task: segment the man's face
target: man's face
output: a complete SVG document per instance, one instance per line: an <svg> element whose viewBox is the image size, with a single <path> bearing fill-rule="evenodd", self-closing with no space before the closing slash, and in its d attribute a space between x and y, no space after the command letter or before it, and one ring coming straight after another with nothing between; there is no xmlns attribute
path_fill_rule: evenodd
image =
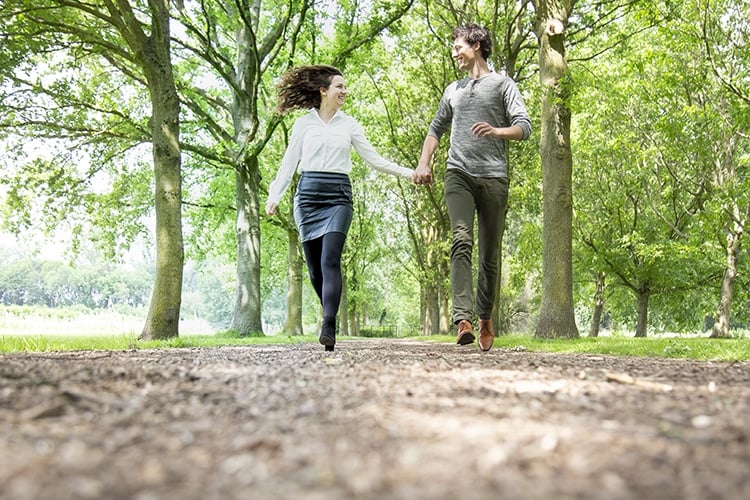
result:
<svg viewBox="0 0 750 500"><path fill-rule="evenodd" d="M467 71L474 65L479 49L479 43L475 43L472 47L463 36L454 40L452 51L452 56L457 62L459 69Z"/></svg>

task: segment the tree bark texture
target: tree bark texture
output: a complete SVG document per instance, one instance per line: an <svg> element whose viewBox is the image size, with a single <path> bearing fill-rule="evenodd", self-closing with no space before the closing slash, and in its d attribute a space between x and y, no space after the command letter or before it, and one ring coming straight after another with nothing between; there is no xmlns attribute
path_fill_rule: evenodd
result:
<svg viewBox="0 0 750 500"><path fill-rule="evenodd" d="M431 282L427 282L422 284L421 312L422 310L421 331L421 335L430 335L437 334L439 326L439 308L438 291L433 287Z"/></svg>
<svg viewBox="0 0 750 500"><path fill-rule="evenodd" d="M729 337L731 325L731 309L733 301L735 283L738 273L738 264L742 239L744 232L744 223L750 216L750 206L746 209L744 219L740 220L738 207L735 204L734 217L736 222L732 224L733 228L727 235L726 262L721 285L721 293L713 327L710 336L712 338Z"/></svg>
<svg viewBox="0 0 750 500"><path fill-rule="evenodd" d="M603 309L604 299L605 273L598 273L596 280L596 291L594 297L594 307L589 332L589 337L598 337Z"/></svg>
<svg viewBox="0 0 750 500"><path fill-rule="evenodd" d="M535 335L540 338L579 337L574 314L572 284L572 158L570 139L570 123L569 92L566 87L567 67L564 44L565 40L563 27L567 22L572 0L546 1L535 1L538 20L540 78L542 89L541 143L540 147L543 173L543 264L541 309Z"/></svg>
<svg viewBox="0 0 750 500"><path fill-rule="evenodd" d="M303 273L304 261L297 231L291 228L287 231L288 241L288 249L287 253L288 261L287 282L288 284L286 317L284 327L284 333L287 335L303 335L302 318L302 299Z"/></svg>
<svg viewBox="0 0 750 500"><path fill-rule="evenodd" d="M340 309L342 315L346 314L346 322L347 328L341 335L356 336L360 336L360 318L363 314L362 305L356 298L361 281L359 278L359 271L357 267L353 265L342 268L342 274L346 276L346 286L342 293ZM350 294L355 294L355 300L350 300ZM343 317L341 322L344 323Z"/></svg>
<svg viewBox="0 0 750 500"><path fill-rule="evenodd" d="M260 273L260 223L258 190L260 178L257 163L257 157L247 156L247 164L237 169L235 197L237 202L236 236L237 250L237 261L236 265L237 285L235 293L235 302L233 318L231 329L241 336L263 335L261 320Z"/></svg>
<svg viewBox="0 0 750 500"><path fill-rule="evenodd" d="M149 2L152 17L151 32L149 36L144 35L128 6L125 16L130 30L126 37L132 45L143 68L149 88L152 107L151 128L153 151L155 186L156 243L156 274L153 292L144 328L139 339L164 339L178 336L181 301L184 255L181 221L181 152L179 144L179 100L174 82L170 50L168 2Z"/></svg>
<svg viewBox="0 0 750 500"><path fill-rule="evenodd" d="M444 289L442 289L438 295L438 305L439 303L438 316L439 320L437 334L444 333L450 334L452 329L452 313L450 307L451 303L449 299L449 292Z"/></svg>
<svg viewBox="0 0 750 500"><path fill-rule="evenodd" d="M647 336L648 316L648 310L650 294L650 290L648 284L640 288L637 292L637 322L635 334L635 337L642 338Z"/></svg>
<svg viewBox="0 0 750 500"><path fill-rule="evenodd" d="M449 334L452 329L452 316L450 306L450 285L446 286L445 277L450 275L449 256L445 253L434 249L427 252L424 274L425 278L421 284L422 295L421 304L422 317L421 322L421 335L428 335ZM440 233L447 241L450 237L448 233ZM434 238L438 235L430 233L430 239ZM434 247L434 245L427 244L426 246Z"/></svg>
<svg viewBox="0 0 750 500"><path fill-rule="evenodd" d="M258 56L254 35L250 27L243 24L237 33L237 67L232 95L232 118L235 134L235 140L239 149L236 160L235 199L237 206L237 217L235 229L237 240L237 278L234 308L231 328L241 336L252 335L263 335L263 326L261 322L260 279L260 214L258 196L260 185L260 174L257 155L249 146L255 140L258 130L257 88L260 76ZM248 12L249 19L253 19L252 12Z"/></svg>
<svg viewBox="0 0 750 500"><path fill-rule="evenodd" d="M727 251L727 266L724 271L722 279L720 299L710 337L717 338L729 337L731 314L731 308L733 300L734 290L734 285L737 274L736 263L736 255L730 255L730 248Z"/></svg>
<svg viewBox="0 0 750 500"><path fill-rule="evenodd" d="M452 330L452 316L450 298L450 288L440 287L432 283L422 285L422 310L421 335L431 335L450 334Z"/></svg>

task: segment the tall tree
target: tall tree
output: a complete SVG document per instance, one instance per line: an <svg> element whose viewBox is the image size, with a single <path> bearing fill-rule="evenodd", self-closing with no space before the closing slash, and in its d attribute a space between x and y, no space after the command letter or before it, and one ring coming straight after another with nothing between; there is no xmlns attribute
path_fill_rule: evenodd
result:
<svg viewBox="0 0 750 500"><path fill-rule="evenodd" d="M740 252L750 220L750 200L743 196L747 182L747 168L742 168L738 163L737 158L741 136L739 132L727 137L719 143L721 150L716 151L715 164L715 181L718 187L730 196L723 196L723 218L726 222L725 227L725 262L721 281L719 299L710 336L715 337L730 337L731 317L732 305L734 300L736 280L739 274Z"/></svg>
<svg viewBox="0 0 750 500"><path fill-rule="evenodd" d="M432 13L431 8L436 3L424 3L416 6L405 20L399 35L400 42L389 52L398 60L418 59L416 64L379 64L379 69L371 70L378 106L385 110L385 120L374 121L370 128L377 130L381 124L381 134L389 138L396 148L395 161L407 166L415 166L418 152L440 96L454 75L454 69L446 46L450 33L440 16ZM426 186L413 193L402 184L398 188L402 215L405 226L405 240L408 244L408 251L403 252L404 269L413 275L420 285L419 296L419 321L421 334L428 335L448 332L451 327L448 288L449 264L447 247L450 240L450 230L441 187L445 153L444 149L436 152L434 173L435 181L433 186Z"/></svg>
<svg viewBox="0 0 750 500"><path fill-rule="evenodd" d="M186 5L179 13L178 19L187 30L177 41L188 67L211 68L216 78L197 86L191 80L182 90L182 96L194 119L193 127L197 134L201 128L210 138L202 145L196 142L188 151L197 160L218 167L214 170L208 169L202 173L202 182L210 184L217 183L222 192L226 191L221 184L231 181L234 188L223 206L213 190L196 190L197 198L194 203L202 211L193 211L199 234L211 241L217 225L212 219L226 217L228 207L234 212L234 255L236 266L235 295L231 329L243 336L263 334L261 311L261 241L260 218L261 172L260 157L282 118L273 113L272 92L273 78L287 68L293 59L301 29L314 2L310 0L295 0L286 4L267 5L259 0L240 0Z"/></svg>
<svg viewBox="0 0 750 500"><path fill-rule="evenodd" d="M537 15L536 32L539 42L539 68L542 98L541 121L541 152L543 187L543 253L540 315L535 333L536 337L578 337L573 301L572 234L573 206L572 175L573 160L571 145L571 98L575 87L569 72L566 48L567 44L580 44L594 35L606 32L608 36L596 39L591 58L606 52L633 34L618 32L616 21L633 10L639 3L626 0L606 0L602 2L589 2L581 0L532 0ZM577 8L575 28L570 30L569 21L575 6Z"/></svg>
<svg viewBox="0 0 750 500"><path fill-rule="evenodd" d="M541 308L535 336L544 338L555 337L578 337L578 332L575 321L572 290L573 279L572 270L572 156L570 138L570 86L565 49L565 28L574 5L574 0L532 0L537 14L536 32L539 40L539 68L542 93L541 136L541 153L543 173L543 263Z"/></svg>
<svg viewBox="0 0 750 500"><path fill-rule="evenodd" d="M175 84L171 58L170 21L168 0L149 0L148 7L151 17L149 29L139 21L132 6L124 0L115 3L106 2L113 23L128 44L145 75L151 100L152 112L149 122L152 136L155 186L156 241L156 271L154 289L145 326L139 338L145 339L178 337L184 256L181 213L182 191L180 142L180 106Z"/></svg>
<svg viewBox="0 0 750 500"><path fill-rule="evenodd" d="M750 7L745 3L706 0L697 3L700 30L697 34L691 26L686 30L702 42L708 62L714 75L728 93L739 99L741 111L736 114L737 132L728 137L728 143L717 153L717 184L734 194L727 197L723 205L727 220L726 226L725 265L721 282L719 302L714 317L711 337L726 337L730 335L731 311L735 293L735 286L739 271L740 251L750 217L750 201L742 197L748 172L737 160L743 148L740 144L746 144L750 133L747 109L750 105L750 87L746 84L750 73L750 60L747 49L750 38L750 30L747 20L750 15Z"/></svg>
<svg viewBox="0 0 750 500"><path fill-rule="evenodd" d="M181 193L180 107L174 80L171 56L169 5L167 1L153 0L146 2L120 0L103 2L96 5L78 1L49 0L42 2L28 2L24 0L10 0L3 5L3 20L16 21L5 25L11 27L10 37L25 37L30 40L44 39L47 47L65 55L75 54L100 63L104 61L121 72L129 80L143 85L148 91L150 106L148 124L143 135L151 144L152 154L156 227L157 268L152 300L141 338L167 338L177 336L181 301L183 246L181 218ZM21 127L38 126L46 127L47 131L57 130L57 138L83 136L88 127L81 119L88 112L103 112L93 103L82 99L77 101L78 116L63 124L55 119L66 115L53 107L18 114L13 117ZM72 99L58 89L67 83L67 74L57 74L59 86L26 80L23 84L30 88L29 92L43 94L48 101L68 104L86 91L77 88ZM69 185L77 184L68 171L61 167L58 175L69 179ZM126 134L138 138L138 132L131 129ZM118 135L106 129L103 135L109 137ZM50 185L58 181L54 177L44 182ZM99 138L93 136L88 139L95 143ZM15 74L10 77L19 81ZM114 116L117 111L108 111Z"/></svg>

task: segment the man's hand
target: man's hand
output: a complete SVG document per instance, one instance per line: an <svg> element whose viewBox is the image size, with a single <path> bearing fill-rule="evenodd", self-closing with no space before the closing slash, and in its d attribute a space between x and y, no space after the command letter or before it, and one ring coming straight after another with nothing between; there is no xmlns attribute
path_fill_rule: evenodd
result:
<svg viewBox="0 0 750 500"><path fill-rule="evenodd" d="M497 137L496 128L492 126L486 122L478 122L471 126L472 133L476 136L481 137Z"/></svg>
<svg viewBox="0 0 750 500"><path fill-rule="evenodd" d="M478 122L473 124L471 128L473 134L478 137L489 137L497 139L514 140L523 140L523 129L517 125L512 125L508 127L494 127L486 122Z"/></svg>
<svg viewBox="0 0 750 500"><path fill-rule="evenodd" d="M415 170L412 177L413 181L417 184L431 184L433 179L432 174L430 166L426 164L420 164Z"/></svg>
<svg viewBox="0 0 750 500"><path fill-rule="evenodd" d="M276 213L276 210L278 206L278 204L270 202L267 202L266 207L266 211L267 215L272 216Z"/></svg>

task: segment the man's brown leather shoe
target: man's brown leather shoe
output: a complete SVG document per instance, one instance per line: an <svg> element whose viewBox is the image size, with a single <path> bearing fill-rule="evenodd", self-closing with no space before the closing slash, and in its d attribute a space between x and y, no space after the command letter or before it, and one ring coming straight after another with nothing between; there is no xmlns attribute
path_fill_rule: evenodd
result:
<svg viewBox="0 0 750 500"><path fill-rule="evenodd" d="M493 345L494 339L494 332L492 322L490 318L485 320L481 319L479 321L479 335L478 342L479 346L482 351L489 351Z"/></svg>
<svg viewBox="0 0 750 500"><path fill-rule="evenodd" d="M465 345L470 344L474 341L475 337L473 331L471 323L467 320L461 320L458 324L458 331L456 341L457 344L461 345Z"/></svg>

